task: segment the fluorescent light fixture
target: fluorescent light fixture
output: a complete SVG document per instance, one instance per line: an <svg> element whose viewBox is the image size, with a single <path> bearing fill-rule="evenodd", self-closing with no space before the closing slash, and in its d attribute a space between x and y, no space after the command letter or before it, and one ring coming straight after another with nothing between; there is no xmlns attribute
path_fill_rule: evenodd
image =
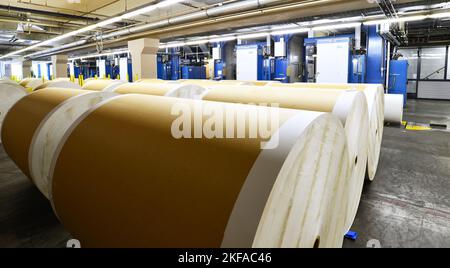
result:
<svg viewBox="0 0 450 268"><path fill-rule="evenodd" d="M180 2L184 0L167 0L157 4L149 6L130 12L119 17L121 20L124 19L128 19L140 15L151 12L159 8L162 8L179 3Z"/></svg>
<svg viewBox="0 0 450 268"><path fill-rule="evenodd" d="M175 43L169 43L161 46L158 48L172 48L181 47L186 45L186 43L182 42L177 42Z"/></svg>
<svg viewBox="0 0 450 268"><path fill-rule="evenodd" d="M189 46L190 45L196 45L205 44L209 42L209 40L207 39L202 39L200 40L195 40L186 42L185 45Z"/></svg>
<svg viewBox="0 0 450 268"><path fill-rule="evenodd" d="M116 51L108 52L98 54L94 54L83 56L71 58L68 59L68 61L74 61L72 60L82 59L93 58L105 56L115 55L129 53L131 52L127 49L123 50Z"/></svg>
<svg viewBox="0 0 450 268"><path fill-rule="evenodd" d="M206 39L202 39L184 42L175 42L171 43L163 44L159 46L160 49L171 48L186 46L193 45L197 45L209 43L225 42L228 41L236 40L238 38L235 36L222 36L224 37L216 36L218 37L214 37Z"/></svg>
<svg viewBox="0 0 450 268"><path fill-rule="evenodd" d="M270 33L266 32L261 32L263 33L258 33L242 35L237 36L238 39L253 39L257 38L266 37L270 35Z"/></svg>
<svg viewBox="0 0 450 268"><path fill-rule="evenodd" d="M53 38L19 50L9 53L0 57L0 59L6 58L20 53L28 51L35 48L45 46L72 36L74 36L83 33L112 24L119 21L130 18L153 11L159 8L164 8L178 3L184 0L167 0L153 5L138 9L138 10L127 13L121 16L111 18L88 26L72 32L67 33L57 37Z"/></svg>
<svg viewBox="0 0 450 268"><path fill-rule="evenodd" d="M385 19L379 20L367 21L362 24L366 25L371 25L388 24L402 22L414 21L418 21L426 19L429 16L423 15L416 15L418 16L398 17L400 18L390 19Z"/></svg>
<svg viewBox="0 0 450 268"><path fill-rule="evenodd" d="M229 36L227 37L221 37L213 38L209 39L210 44L211 43L214 43L230 41L236 40L238 38L235 36Z"/></svg>
<svg viewBox="0 0 450 268"><path fill-rule="evenodd" d="M357 22L359 23L349 23L341 24L327 25L314 27L311 29L315 31L328 30L342 29L347 28L353 28L361 25L361 23Z"/></svg>
<svg viewBox="0 0 450 268"><path fill-rule="evenodd" d="M291 29L281 30L273 31L269 34L274 35L283 35L288 34L305 33L307 32L311 29L307 28L293 28L295 29Z"/></svg>
<svg viewBox="0 0 450 268"><path fill-rule="evenodd" d="M450 17L450 12L446 12L442 13L436 13L428 16L431 18L436 19L441 18L445 18Z"/></svg>

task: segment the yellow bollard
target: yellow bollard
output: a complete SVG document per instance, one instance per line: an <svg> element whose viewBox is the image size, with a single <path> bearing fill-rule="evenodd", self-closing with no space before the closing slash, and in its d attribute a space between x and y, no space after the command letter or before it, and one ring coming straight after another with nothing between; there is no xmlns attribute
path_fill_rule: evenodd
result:
<svg viewBox="0 0 450 268"><path fill-rule="evenodd" d="M111 79L111 75L109 73L108 75L108 79Z"/></svg>
<svg viewBox="0 0 450 268"><path fill-rule="evenodd" d="M120 80L120 75L117 75L116 80Z"/></svg>
<svg viewBox="0 0 450 268"><path fill-rule="evenodd" d="M94 79L97 80L98 78L97 74L96 76L95 74Z"/></svg>
<svg viewBox="0 0 450 268"><path fill-rule="evenodd" d="M138 77L138 73L137 75L136 73L134 82L138 81L139 80Z"/></svg>

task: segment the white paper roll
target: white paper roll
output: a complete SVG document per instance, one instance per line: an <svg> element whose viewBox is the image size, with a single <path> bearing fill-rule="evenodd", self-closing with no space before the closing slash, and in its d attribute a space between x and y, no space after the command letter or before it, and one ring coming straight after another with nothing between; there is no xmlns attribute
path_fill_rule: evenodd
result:
<svg viewBox="0 0 450 268"><path fill-rule="evenodd" d="M384 114L385 122L395 123L400 125L403 119L403 114L404 96L401 94L385 94L385 110Z"/></svg>

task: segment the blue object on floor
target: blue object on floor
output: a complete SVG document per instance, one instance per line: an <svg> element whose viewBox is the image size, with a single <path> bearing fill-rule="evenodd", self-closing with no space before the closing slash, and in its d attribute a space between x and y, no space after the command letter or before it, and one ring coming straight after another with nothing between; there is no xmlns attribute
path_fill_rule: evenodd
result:
<svg viewBox="0 0 450 268"><path fill-rule="evenodd" d="M356 240L358 237L358 233L353 231L349 231L345 236L345 238L351 239L352 240Z"/></svg>

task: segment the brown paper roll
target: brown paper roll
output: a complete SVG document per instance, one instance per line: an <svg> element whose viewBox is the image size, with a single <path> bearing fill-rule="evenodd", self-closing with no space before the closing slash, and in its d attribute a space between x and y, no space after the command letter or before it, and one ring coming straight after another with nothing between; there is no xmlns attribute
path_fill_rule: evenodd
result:
<svg viewBox="0 0 450 268"><path fill-rule="evenodd" d="M108 100L74 125L60 149L52 177L51 201L61 222L84 247L310 247L338 247L342 245L345 220L342 215L347 201L344 191L348 177L348 158L344 131L339 121L331 115L313 112L189 100L129 94ZM172 115L174 104L192 109L212 108L231 113L244 113L247 120L250 112L261 111L279 115L280 127L274 129L269 144L277 139L275 133L279 134L279 146L272 149L261 149L261 139L221 139L217 138L177 139L171 135L172 124L178 115ZM206 118L196 120L192 117L194 127L206 122ZM267 118L259 118L259 123L267 123Z"/></svg>
<svg viewBox="0 0 450 268"><path fill-rule="evenodd" d="M173 81L170 83L177 83L194 85L205 86L209 86L230 85L234 86L241 85L254 85L254 83L252 82L246 81L226 80L222 80L218 81L214 80L210 80L192 79L184 79L180 80Z"/></svg>
<svg viewBox="0 0 450 268"><path fill-rule="evenodd" d="M349 196L349 200L346 218L346 228L345 232L349 231L352 224L355 218L361 195L365 177L368 155L368 134L369 130L367 105L363 94L355 91L331 90L326 90L316 89L310 90L291 88L264 88L249 86L243 86L235 87L224 86L220 87L209 87L210 90L204 95L203 100L262 105L276 104L283 108L308 110L332 113L341 119L345 127L350 158L349 160L352 164L352 175L350 184L346 191Z"/></svg>
<svg viewBox="0 0 450 268"><path fill-rule="evenodd" d="M164 83L169 82L169 81L158 79L141 79L135 82L138 83Z"/></svg>
<svg viewBox="0 0 450 268"><path fill-rule="evenodd" d="M65 101L74 96L85 93L85 91L68 89L44 89L27 95L14 104L5 117L1 131L4 148L7 153L11 158L24 173L26 175L31 178L29 169L28 156L33 136L41 123L52 110Z"/></svg>
<svg viewBox="0 0 450 268"><path fill-rule="evenodd" d="M60 104L46 115L45 119L43 119L34 133L28 155L28 160L31 177L33 181L42 194L48 198L50 195L48 189L51 165L56 151L66 132L77 119L94 106L103 101L117 95L117 94L109 92L89 91L86 90L80 94L69 98ZM55 93L51 90L39 95L39 100L35 99L35 102L42 102L47 100L49 96Z"/></svg>
<svg viewBox="0 0 450 268"><path fill-rule="evenodd" d="M22 79L19 83L22 87L26 87L26 86L28 83L32 78L24 78L26 79Z"/></svg>
<svg viewBox="0 0 450 268"><path fill-rule="evenodd" d="M206 88L195 84L191 84L187 83L186 84L172 83L143 83L129 83L118 86L114 91L115 93L122 94L141 94L159 96L164 96L181 98L196 99L200 99L202 95L206 92Z"/></svg>
<svg viewBox="0 0 450 268"><path fill-rule="evenodd" d="M77 84L75 82L71 82L69 78L59 78L52 80L48 81L37 87L32 91L34 91L43 89L48 88L60 88L77 89L81 89L81 87Z"/></svg>
<svg viewBox="0 0 450 268"><path fill-rule="evenodd" d="M95 80L91 80L86 82L85 85L83 85L82 89L90 90L95 91L102 91L106 88L114 84L118 83L118 81L109 79L99 79Z"/></svg>
<svg viewBox="0 0 450 268"><path fill-rule="evenodd" d="M384 90L382 85L376 84L338 84L294 83L292 84L279 84L277 87L320 89L358 90L364 92L367 101L369 120L369 138L367 174L368 179L372 181L375 177L378 165L380 155L382 138L384 127ZM267 87L273 87L270 83Z"/></svg>

